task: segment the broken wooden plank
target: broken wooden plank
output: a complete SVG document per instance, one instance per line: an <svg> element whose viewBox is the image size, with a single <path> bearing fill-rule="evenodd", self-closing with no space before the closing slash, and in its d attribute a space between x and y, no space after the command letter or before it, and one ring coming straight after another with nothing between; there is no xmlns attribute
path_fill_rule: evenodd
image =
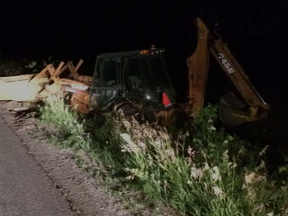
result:
<svg viewBox="0 0 288 216"><path fill-rule="evenodd" d="M15 82L20 81L29 80L36 74L28 74L26 75L11 76L5 77L0 77L0 81L1 80L5 82Z"/></svg>

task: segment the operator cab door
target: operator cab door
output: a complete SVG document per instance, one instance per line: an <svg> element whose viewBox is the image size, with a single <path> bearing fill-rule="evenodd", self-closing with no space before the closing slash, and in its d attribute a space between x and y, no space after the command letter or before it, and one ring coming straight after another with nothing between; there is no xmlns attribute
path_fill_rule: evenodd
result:
<svg viewBox="0 0 288 216"><path fill-rule="evenodd" d="M150 85L151 81L150 77L150 73L147 60L146 58L140 58L137 56L131 56L133 57L129 57L125 58L125 60L123 70L123 77L125 85L127 97L134 101L138 101L143 99L148 96L149 98L149 93L151 89Z"/></svg>
<svg viewBox="0 0 288 216"><path fill-rule="evenodd" d="M101 57L101 56L97 58L93 79L93 82L91 90L90 106L99 106L104 108L114 101L118 97L120 93L121 79L120 75L121 69L121 58L115 58Z"/></svg>
<svg viewBox="0 0 288 216"><path fill-rule="evenodd" d="M171 100L174 96L174 90L167 72L164 61L162 55L138 55L126 58L123 69L124 81L126 89L126 93L128 98L133 101L142 101L150 105L162 107L163 105L163 93L165 93Z"/></svg>

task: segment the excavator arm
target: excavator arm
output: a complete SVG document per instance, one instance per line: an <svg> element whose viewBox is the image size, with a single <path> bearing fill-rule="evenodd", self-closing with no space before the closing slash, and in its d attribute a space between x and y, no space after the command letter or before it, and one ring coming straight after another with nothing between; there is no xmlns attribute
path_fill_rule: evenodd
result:
<svg viewBox="0 0 288 216"><path fill-rule="evenodd" d="M208 29L205 27L204 23L195 23L199 26L198 35L198 41L196 49L194 53L187 59L188 71L189 88L188 97L188 106L186 107L187 111L193 113L197 113L203 108L207 81L208 76L209 64L210 60L209 59L208 41L209 33Z"/></svg>
<svg viewBox="0 0 288 216"><path fill-rule="evenodd" d="M243 69L230 51L228 47L218 35L218 38L214 37L201 19L197 17L196 24L198 28L198 44L195 52L188 58L187 63L189 70L189 105L192 106L192 112L202 110L204 102L206 85L208 76L209 58L208 56L210 51L216 59L228 77L234 85L246 103L246 104L243 103L231 92L223 96L220 101L219 114L223 123L230 126L236 126L248 121L257 121L262 118L266 117L271 108L262 98L251 83ZM247 105L249 106L248 110L243 110Z"/></svg>
<svg viewBox="0 0 288 216"><path fill-rule="evenodd" d="M242 97L249 107L249 111L241 111L246 106L239 100L238 100L234 94L230 92L220 99L220 105L219 110L220 117L223 122L232 126L241 124L247 121L257 121L262 118L266 117L267 113L270 109L270 105L265 102L261 96L254 87L250 81L248 77L241 66L231 53L227 45L222 41L220 37L217 39L211 36L211 44L209 47L209 49L238 91ZM261 113L260 108L263 112Z"/></svg>

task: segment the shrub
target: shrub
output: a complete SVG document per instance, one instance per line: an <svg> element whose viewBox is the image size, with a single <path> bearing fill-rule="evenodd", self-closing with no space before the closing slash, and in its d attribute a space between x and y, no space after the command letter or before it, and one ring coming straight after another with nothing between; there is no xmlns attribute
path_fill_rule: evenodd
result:
<svg viewBox="0 0 288 216"><path fill-rule="evenodd" d="M23 68L22 65L17 62L13 61L2 61L4 60L0 61L0 76L4 76L2 77L9 76L19 75L23 74L24 70L24 66Z"/></svg>

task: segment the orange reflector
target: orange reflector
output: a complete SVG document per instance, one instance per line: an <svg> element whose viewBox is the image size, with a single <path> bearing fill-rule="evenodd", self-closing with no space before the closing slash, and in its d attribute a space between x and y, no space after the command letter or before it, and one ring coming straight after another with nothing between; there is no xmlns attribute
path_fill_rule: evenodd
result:
<svg viewBox="0 0 288 216"><path fill-rule="evenodd" d="M149 54L149 50L143 50L139 53L142 54Z"/></svg>
<svg viewBox="0 0 288 216"><path fill-rule="evenodd" d="M163 92L162 95L162 102L164 105L166 107L172 104L171 103L171 102L169 98L166 94L166 93Z"/></svg>

